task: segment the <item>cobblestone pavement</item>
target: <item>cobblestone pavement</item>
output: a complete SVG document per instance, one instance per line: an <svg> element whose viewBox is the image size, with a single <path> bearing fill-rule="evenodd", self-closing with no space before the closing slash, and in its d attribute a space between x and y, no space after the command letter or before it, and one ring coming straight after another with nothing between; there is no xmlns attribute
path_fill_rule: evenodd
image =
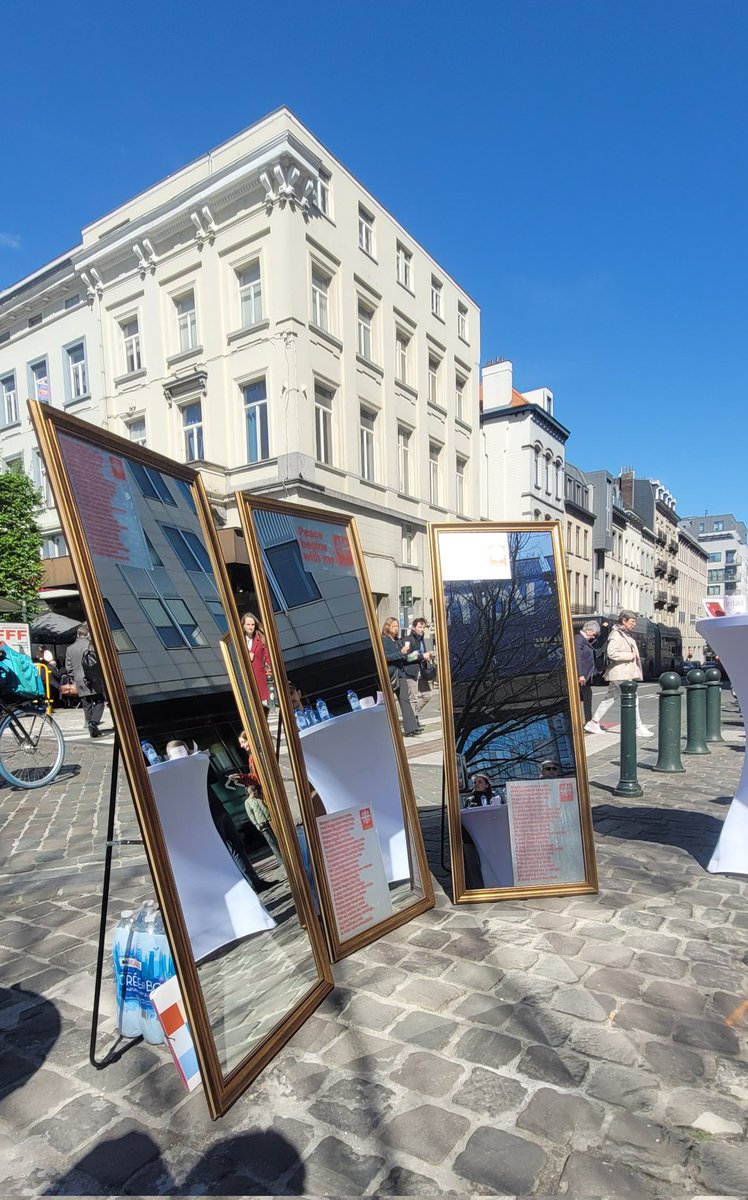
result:
<svg viewBox="0 0 748 1200"><path fill-rule="evenodd" d="M408 746L437 897L437 908L335 967L336 990L221 1122L210 1122L201 1092L186 1096L165 1050L139 1046L102 1072L88 1065L88 1045L111 745L71 739L65 776L40 794L0 788L2 871L0 1055L0 1193L16 1196L45 1194L376 1195L600 1196L618 1200L748 1194L748 1150L745 1139L748 1092L748 877L709 876L705 868L742 766L745 741L737 708L724 692L726 742L706 757L689 759L683 777L653 775L654 742L639 747L644 798L621 801L610 794L617 778L615 735L587 739L601 892L597 896L454 907L440 849L441 746L437 697L424 711L428 733ZM140 847L119 849L112 883L112 913L149 894L149 874ZM129 798L121 789L118 836L137 837ZM101 1048L111 1036L113 1002L106 992ZM645 719L656 722L653 695L644 697ZM71 733L81 719L73 712L62 717Z"/></svg>

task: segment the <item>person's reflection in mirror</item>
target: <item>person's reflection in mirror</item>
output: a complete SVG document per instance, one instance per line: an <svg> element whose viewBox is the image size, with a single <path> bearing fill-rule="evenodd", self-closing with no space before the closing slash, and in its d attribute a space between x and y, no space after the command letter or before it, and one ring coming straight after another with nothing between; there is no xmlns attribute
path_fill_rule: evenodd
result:
<svg viewBox="0 0 748 1200"><path fill-rule="evenodd" d="M102 736L101 722L105 705L105 693L103 675L90 636L88 623L84 622L77 627L75 642L67 650L65 664L66 673L73 676L90 737L95 738Z"/></svg>
<svg viewBox="0 0 748 1200"><path fill-rule="evenodd" d="M493 796L493 789L489 779L485 774L476 774L473 778L473 791L466 799L463 807L468 808L487 806L493 805L494 801Z"/></svg>
<svg viewBox="0 0 748 1200"><path fill-rule="evenodd" d="M299 712L304 713L305 704L300 690L292 681L287 680L288 691L294 713ZM326 815L327 811L318 792L310 783L310 794L315 817Z"/></svg>
<svg viewBox="0 0 748 1200"><path fill-rule="evenodd" d="M245 612L242 618L242 625L258 692L267 716L269 705L269 678L272 673L271 666L262 629L256 616L250 612Z"/></svg>
<svg viewBox="0 0 748 1200"><path fill-rule="evenodd" d="M256 871L250 859L242 838L231 817L218 796L209 787L208 792L208 802L213 822L227 850L255 892L259 893L274 887L272 883L261 878ZM197 750L181 739L171 739L166 746L167 759L173 760L188 756Z"/></svg>
<svg viewBox="0 0 748 1200"><path fill-rule="evenodd" d="M247 768L245 772L231 774L226 778L231 782L239 785L246 790L245 809L248 819L264 839L281 867L284 865L272 825L272 816L268 805L263 796L261 784L252 758L249 740L246 731L242 730L238 739L239 745L247 760Z"/></svg>
<svg viewBox="0 0 748 1200"><path fill-rule="evenodd" d="M404 671L409 702L417 721L418 730L423 730L419 718L420 712L430 699L431 689L429 680L425 677L433 656L431 651L426 650L425 641L426 623L424 617L418 617L413 620L407 636L401 647L405 654L405 664Z"/></svg>
<svg viewBox="0 0 748 1200"><path fill-rule="evenodd" d="M555 760L547 759L540 764L540 779L553 779L559 777L562 773L561 766Z"/></svg>
<svg viewBox="0 0 748 1200"><path fill-rule="evenodd" d="M397 696L403 720L403 733L405 737L417 736L420 732L419 724L410 702L405 671L407 652L404 641L400 636L400 624L396 617L390 617L385 620L382 627L382 640L393 692Z"/></svg>

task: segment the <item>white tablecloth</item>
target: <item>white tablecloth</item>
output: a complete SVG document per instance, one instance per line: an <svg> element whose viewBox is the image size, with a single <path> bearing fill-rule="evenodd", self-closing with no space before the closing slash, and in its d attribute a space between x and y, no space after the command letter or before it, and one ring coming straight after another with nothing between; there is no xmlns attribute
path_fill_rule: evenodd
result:
<svg viewBox="0 0 748 1200"><path fill-rule="evenodd" d="M148 773L164 835L188 933L196 961L238 938L276 927L276 922L267 912L237 866L216 829L210 813L207 778L209 760L207 754L199 753L148 767Z"/></svg>
<svg viewBox="0 0 748 1200"><path fill-rule="evenodd" d="M381 705L345 713L300 732L307 774L328 813L337 812L355 805L371 807L382 851L387 882L399 881L410 877L401 793L393 740L386 709Z"/></svg>
<svg viewBox="0 0 748 1200"><path fill-rule="evenodd" d="M485 888L511 887L514 883L508 811L507 805L492 805L463 809L460 814L463 828L469 833L478 851L484 884Z"/></svg>
<svg viewBox="0 0 748 1200"><path fill-rule="evenodd" d="M744 718L748 710L748 614L706 619L696 622L696 629L718 655L723 663L739 700ZM737 873L748 874L748 758L744 763L741 777L722 829L718 843L707 869L713 873Z"/></svg>

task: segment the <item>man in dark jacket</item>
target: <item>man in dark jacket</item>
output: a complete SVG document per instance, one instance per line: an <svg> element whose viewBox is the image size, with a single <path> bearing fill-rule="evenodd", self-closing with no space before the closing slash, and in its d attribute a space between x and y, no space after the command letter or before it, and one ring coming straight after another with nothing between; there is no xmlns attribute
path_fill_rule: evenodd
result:
<svg viewBox="0 0 748 1200"><path fill-rule="evenodd" d="M588 620L574 636L574 641L580 697L582 702L585 724L591 720L592 712L592 680L595 670L595 656L591 644L601 631L598 622Z"/></svg>
<svg viewBox="0 0 748 1200"><path fill-rule="evenodd" d="M406 654L403 669L410 705L417 720L421 710L429 700L431 691L428 681L424 681L420 690L419 686L424 665L429 663L432 657L432 652L425 649L424 635L426 623L423 617L413 619L411 627L402 647Z"/></svg>
<svg viewBox="0 0 748 1200"><path fill-rule="evenodd" d="M100 724L103 713L105 701L103 678L90 637L89 625L84 622L77 628L75 641L66 652L65 672L73 675L90 736L95 739L101 736Z"/></svg>

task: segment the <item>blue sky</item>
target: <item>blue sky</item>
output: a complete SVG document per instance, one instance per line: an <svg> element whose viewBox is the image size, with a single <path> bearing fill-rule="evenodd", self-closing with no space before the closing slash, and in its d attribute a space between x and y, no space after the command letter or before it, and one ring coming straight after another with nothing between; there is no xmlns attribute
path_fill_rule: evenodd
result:
<svg viewBox="0 0 748 1200"><path fill-rule="evenodd" d="M511 357L519 389L546 385L555 392L556 417L572 431L568 457L585 469L635 464L638 474L660 477L676 496L680 514L728 511L748 520L743 478L746 436L745 378L748 181L745 128L748 109L748 4L740 0L526 0L333 3L137 0L122 4L21 0L3 8L4 87L0 126L4 178L0 206L0 288L75 245L83 225L277 107L286 103L474 297L482 309L482 358Z"/></svg>

